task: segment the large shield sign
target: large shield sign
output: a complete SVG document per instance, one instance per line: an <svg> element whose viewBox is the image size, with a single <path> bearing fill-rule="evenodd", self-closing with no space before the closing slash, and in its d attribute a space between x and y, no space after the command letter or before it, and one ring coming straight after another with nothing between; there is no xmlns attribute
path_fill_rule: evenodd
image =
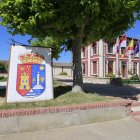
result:
<svg viewBox="0 0 140 140"><path fill-rule="evenodd" d="M10 68L9 70L7 94L7 102L30 102L35 101L48 100L53 99L53 88L51 60L51 49L47 48L30 47L26 46L12 46L11 51Z"/></svg>
<svg viewBox="0 0 140 140"><path fill-rule="evenodd" d="M45 65L41 64L18 64L17 73L17 84L16 89L17 87L17 91L21 96L29 98L32 98L40 95L44 92L45 88Z"/></svg>

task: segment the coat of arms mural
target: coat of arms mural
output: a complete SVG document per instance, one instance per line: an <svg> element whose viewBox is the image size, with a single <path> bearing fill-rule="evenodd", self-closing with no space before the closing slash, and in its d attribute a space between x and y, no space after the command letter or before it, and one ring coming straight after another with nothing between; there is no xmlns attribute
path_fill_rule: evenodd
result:
<svg viewBox="0 0 140 140"><path fill-rule="evenodd" d="M48 100L53 99L53 87L52 76L51 57L51 49L49 48L27 47L29 46L16 46L16 45L11 47L10 67L9 72L8 80L7 95L7 102L30 102L35 101Z"/></svg>
<svg viewBox="0 0 140 140"><path fill-rule="evenodd" d="M33 98L40 95L44 92L45 88L45 65L41 62L44 61L44 56L42 56L36 53L29 53L31 54L26 54L20 55L20 57L19 58L22 64L18 64L17 69L17 83L16 87L17 91L21 96L29 98Z"/></svg>

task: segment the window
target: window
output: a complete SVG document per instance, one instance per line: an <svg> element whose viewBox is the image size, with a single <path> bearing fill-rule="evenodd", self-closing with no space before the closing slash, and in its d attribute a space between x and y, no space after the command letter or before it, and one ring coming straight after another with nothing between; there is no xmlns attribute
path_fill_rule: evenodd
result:
<svg viewBox="0 0 140 140"><path fill-rule="evenodd" d="M125 50L126 48L125 47L121 47L121 54L125 54Z"/></svg>
<svg viewBox="0 0 140 140"><path fill-rule="evenodd" d="M137 74L137 62L134 62L133 70L134 74Z"/></svg>
<svg viewBox="0 0 140 140"><path fill-rule="evenodd" d="M96 74L97 74L97 61L93 62L93 75Z"/></svg>
<svg viewBox="0 0 140 140"><path fill-rule="evenodd" d="M108 53L113 53L113 45L114 44L110 43L108 45Z"/></svg>
<svg viewBox="0 0 140 140"><path fill-rule="evenodd" d="M82 65L83 74L86 74L86 66L84 62Z"/></svg>
<svg viewBox="0 0 140 140"><path fill-rule="evenodd" d="M86 52L84 47L82 50L82 57L85 57L86 56Z"/></svg>
<svg viewBox="0 0 140 140"><path fill-rule="evenodd" d="M92 54L97 54L97 46L96 42L93 42L92 45Z"/></svg>
<svg viewBox="0 0 140 140"><path fill-rule="evenodd" d="M109 61L108 64L108 74L113 74L113 61Z"/></svg>

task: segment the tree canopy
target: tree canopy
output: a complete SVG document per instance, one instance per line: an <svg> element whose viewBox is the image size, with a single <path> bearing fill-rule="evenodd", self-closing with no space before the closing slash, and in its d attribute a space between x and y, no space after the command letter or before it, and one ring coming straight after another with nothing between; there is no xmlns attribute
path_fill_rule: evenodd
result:
<svg viewBox="0 0 140 140"><path fill-rule="evenodd" d="M73 53L73 65L74 75L73 73L74 81L74 85L82 85L82 73L80 64L81 62L81 55L80 53L81 45L84 44L101 39L102 38L107 39L115 37L124 33L128 28L132 27L137 18L139 18L140 0L0 0L0 15L2 18L1 24L7 27L8 31L13 34L28 34L38 38L44 38L47 36L52 36L58 40L62 42L67 44Z"/></svg>
<svg viewBox="0 0 140 140"><path fill-rule="evenodd" d="M46 37L45 39L41 39L37 38L35 39L31 42L31 46L40 47L51 48L52 50L52 58L58 59L59 57L60 52L64 49L62 45L61 47L61 42L60 42L52 37L48 36L50 37Z"/></svg>
<svg viewBox="0 0 140 140"><path fill-rule="evenodd" d="M72 38L76 38L82 33L83 41L91 41L103 38L113 37L121 34L127 29L131 27L137 18L140 6L140 1L138 0L79 0L38 0L0 0L0 15L2 18L2 25L6 26L11 33L15 34L19 33L32 35L34 37L45 37L49 35L55 36L57 38L61 38L62 40Z"/></svg>

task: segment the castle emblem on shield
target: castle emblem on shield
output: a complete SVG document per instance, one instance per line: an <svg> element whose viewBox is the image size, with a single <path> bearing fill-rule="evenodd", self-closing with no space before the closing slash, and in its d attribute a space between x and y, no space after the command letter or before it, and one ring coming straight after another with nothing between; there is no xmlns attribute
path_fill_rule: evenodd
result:
<svg viewBox="0 0 140 140"><path fill-rule="evenodd" d="M42 63L44 60L44 56L42 56L36 53L28 53L30 54L26 54L20 55L20 58L21 64L18 64L17 69L17 78L16 89L19 94L24 97L29 98L33 98L38 96L42 94L44 91L46 87L45 84L46 79L45 72L45 64L42 64Z"/></svg>

